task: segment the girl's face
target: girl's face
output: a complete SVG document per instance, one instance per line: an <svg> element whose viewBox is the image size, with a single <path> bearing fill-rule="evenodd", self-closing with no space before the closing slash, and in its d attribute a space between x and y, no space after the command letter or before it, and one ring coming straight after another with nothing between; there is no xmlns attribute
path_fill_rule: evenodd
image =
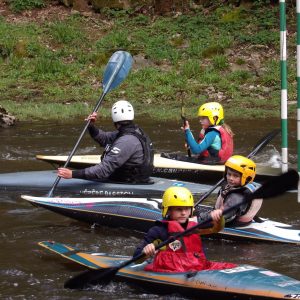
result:
<svg viewBox="0 0 300 300"><path fill-rule="evenodd" d="M173 220L178 222L182 224L186 223L191 214L192 207L178 206L173 206L175 207L171 207L168 209L168 213L170 220Z"/></svg>
<svg viewBox="0 0 300 300"><path fill-rule="evenodd" d="M208 117L199 117L199 121L203 129L205 129L212 125L209 120Z"/></svg>
<svg viewBox="0 0 300 300"><path fill-rule="evenodd" d="M229 185L234 187L241 186L241 174L238 172L229 168L227 168L226 177L227 182Z"/></svg>

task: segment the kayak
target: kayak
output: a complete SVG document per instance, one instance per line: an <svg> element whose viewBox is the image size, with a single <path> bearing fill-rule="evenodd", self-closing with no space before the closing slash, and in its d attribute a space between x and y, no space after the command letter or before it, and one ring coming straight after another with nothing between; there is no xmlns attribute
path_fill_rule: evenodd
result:
<svg viewBox="0 0 300 300"><path fill-rule="evenodd" d="M132 283L139 287L142 286L155 293L178 293L195 297L198 299L240 299L300 299L300 281L273 271L251 265L242 264L230 269L218 270L206 270L195 272L174 273L152 272L143 270L148 262L147 261L137 264L132 264L119 270L116 275L116 279ZM66 245L50 241L39 242L39 245L65 258L83 266L89 269L98 269L112 267L117 267L122 263L132 258L131 257L111 255L100 253L84 252Z"/></svg>
<svg viewBox="0 0 300 300"><path fill-rule="evenodd" d="M225 170L224 165L210 165L184 161L163 157L159 154L154 154L154 167L153 176L171 179L178 179L198 183L221 178ZM76 155L72 157L68 167L79 168L83 168L99 164L101 161L100 155ZM281 169L258 165L257 166L257 171L256 180L261 181L273 176L281 175ZM36 155L36 159L50 163L53 165L64 165L68 157L69 156L56 156Z"/></svg>
<svg viewBox="0 0 300 300"><path fill-rule="evenodd" d="M128 198L109 197L93 198L89 197L81 198L73 198L55 197L51 198L45 197L37 197L22 195L22 198L35 206L41 207L62 215L81 221L102 226L117 227L125 228L142 232L147 232L154 224L155 220L161 219L161 198L136 198L132 197ZM293 226L259 217L259 221L253 221L249 225L241 227L226 227L218 233L212 236L216 238L252 240L252 241L275 242L296 244L300 244L300 230L295 229ZM202 211L210 211L213 207L206 205L201 205Z"/></svg>
<svg viewBox="0 0 300 300"><path fill-rule="evenodd" d="M161 178L156 177L152 177L153 184L136 184L103 182L79 179L61 179L56 189L57 192L66 192L76 194L91 196L132 196L138 196L142 197L155 196L161 197L164 191L171 186L183 186L187 188L195 195L200 195L210 189L211 185L192 183ZM12 173L6 173L0 174L0 190L10 190L15 191L19 190L26 191L39 191L46 192L50 190L57 176L57 172L53 170L48 171L32 171Z"/></svg>

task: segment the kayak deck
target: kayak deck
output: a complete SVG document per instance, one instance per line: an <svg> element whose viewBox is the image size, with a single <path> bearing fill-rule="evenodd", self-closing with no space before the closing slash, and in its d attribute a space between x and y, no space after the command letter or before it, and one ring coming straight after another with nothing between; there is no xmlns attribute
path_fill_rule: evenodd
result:
<svg viewBox="0 0 300 300"><path fill-rule="evenodd" d="M160 291L170 293L169 291L196 296L202 299L217 299L248 299L299 299L300 295L300 281L277 273L270 270L249 265L239 265L234 268L222 270L205 270L197 272L173 273L151 272L143 270L147 262L139 264L133 264L124 268L120 269L116 276L120 279L138 284L156 291ZM116 256L98 253L83 252L72 247L58 243L46 241L47 242L40 242L39 245L49 250L58 254L67 259L91 269L105 268L117 266L130 258L125 256Z"/></svg>
<svg viewBox="0 0 300 300"><path fill-rule="evenodd" d="M116 183L77 179L61 179L55 191L64 192L70 192L74 195L103 196L149 196L161 196L166 189L171 186L183 186L187 188L195 195L200 195L209 190L212 186L205 184L191 183L182 181L166 179L164 178L152 177L153 184L138 184ZM8 190L17 191L15 190L29 191L36 190L45 192L49 191L57 177L57 172L53 170L48 171L40 171L9 173L4 173L0 174L0 190Z"/></svg>

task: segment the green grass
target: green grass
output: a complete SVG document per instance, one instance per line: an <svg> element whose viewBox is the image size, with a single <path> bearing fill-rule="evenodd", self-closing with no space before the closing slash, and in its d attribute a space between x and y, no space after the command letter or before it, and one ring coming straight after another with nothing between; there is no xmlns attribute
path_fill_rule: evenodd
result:
<svg viewBox="0 0 300 300"><path fill-rule="evenodd" d="M4 101L0 103L6 108L8 112L14 111L18 111L20 116L22 116L21 120L40 120L47 119L47 115L54 116L50 119L61 120L76 118L82 118L82 120L91 112L92 108L82 103L77 102L77 103L49 103L27 101L25 108L21 103L17 103L12 101Z"/></svg>
<svg viewBox="0 0 300 300"><path fill-rule="evenodd" d="M106 63L113 52L120 49L128 51L134 56L138 55L146 58L146 64L139 66L135 64L127 79L117 88L106 96L103 113L109 117L109 107L117 99L126 98L135 105L137 114L146 115L159 119L180 118L180 104L184 101L188 117L195 117L198 106L209 99L208 89L212 88L226 96L222 103L228 116L242 117L260 117L278 116L280 87L279 64L279 31L278 8L257 3L253 8L228 6L222 6L208 14L204 14L202 9L175 17L157 17L153 19L149 16L135 14L130 11L117 11L106 9L100 15L113 25L97 26L91 19L78 15L72 15L64 20L54 20L41 23L7 23L4 18L0 18L0 81L1 105L21 120L32 119L65 119L88 114L92 109L101 93L100 85ZM264 54L266 47L273 50L274 55L261 59L260 74L247 67L248 57L254 50L246 51L250 46ZM289 64L289 91L291 100L296 98L295 75L295 59L291 58ZM38 1L25 1L30 7L39 7ZM231 70L232 63L245 68L240 70ZM11 5L20 7L22 1L11 1ZM289 40L289 48L293 49L294 40ZM289 19L294 23L295 16L290 14ZM261 86L252 91L249 86ZM237 53L244 50L245 58ZM250 112L245 116L245 107Z"/></svg>

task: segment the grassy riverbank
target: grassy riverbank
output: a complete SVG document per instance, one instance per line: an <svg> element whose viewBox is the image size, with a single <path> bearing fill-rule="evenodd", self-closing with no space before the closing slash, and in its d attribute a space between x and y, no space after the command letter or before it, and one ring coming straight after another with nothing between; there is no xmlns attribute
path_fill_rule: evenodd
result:
<svg viewBox="0 0 300 300"><path fill-rule="evenodd" d="M91 111L101 93L101 81L105 65L113 52L119 49L129 51L135 58L133 69L122 85L107 95L103 107L103 114L108 115L111 104L117 99L125 98L133 103L138 115L149 115L156 119L180 118L180 104L183 99L188 117L195 117L198 106L206 100L216 100L223 104L227 116L246 118L279 117L280 102L279 49L279 7L257 5L236 7L226 5L209 12L199 6L185 15L178 15L170 17L150 16L127 11L104 10L100 13L72 14L70 10L61 6L52 6L19 14L6 10L7 14L0 18L0 81L1 105L20 120L41 119L67 119L86 115ZM296 85L295 56L296 47L295 34L295 19L291 8L288 19L289 29L289 85L290 115L295 116Z"/></svg>

